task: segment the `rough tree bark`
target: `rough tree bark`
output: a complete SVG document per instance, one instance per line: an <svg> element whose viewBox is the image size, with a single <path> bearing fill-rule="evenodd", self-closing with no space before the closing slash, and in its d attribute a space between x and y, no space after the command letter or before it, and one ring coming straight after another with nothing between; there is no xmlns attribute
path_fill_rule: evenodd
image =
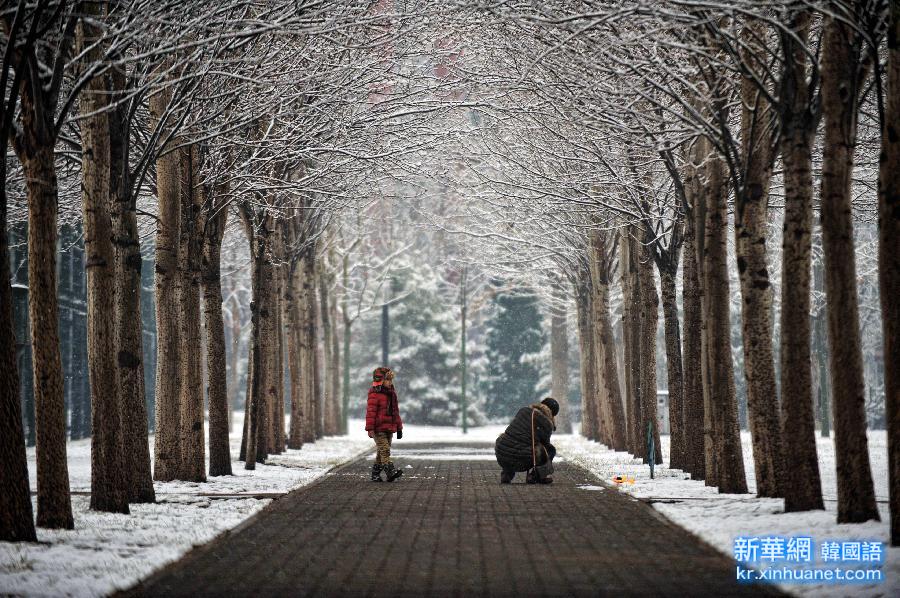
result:
<svg viewBox="0 0 900 598"><path fill-rule="evenodd" d="M730 335L730 299L727 256L727 191L724 179L724 167L720 158L711 154L707 159L704 194L706 201L704 252L703 306L706 323L706 372L704 385L705 413L709 413L713 438L706 446L707 485L717 485L720 493L747 493L747 488L738 421ZM714 484L710 482L711 462L716 472Z"/></svg>
<svg viewBox="0 0 900 598"><path fill-rule="evenodd" d="M338 330L338 309L337 307L338 299L336 292L331 303L331 316L332 328L330 341L332 346L332 362L330 366L331 372L331 394L333 405L333 414L334 420L332 424L333 434L347 434L342 425L343 419L343 410L341 402L341 393L342 389L341 380L341 372L342 356L340 346L340 340Z"/></svg>
<svg viewBox="0 0 900 598"><path fill-rule="evenodd" d="M132 189L127 138L129 131L129 103L120 101L126 85L124 69L113 67L110 72L112 93L111 101L117 104L109 113L112 201L112 220L116 283L115 316L118 400L122 411L124 464L129 503L155 503L148 436L148 418L145 396L141 303L143 258L141 252L136 213L136 195Z"/></svg>
<svg viewBox="0 0 900 598"><path fill-rule="evenodd" d="M624 362L626 401L628 408L628 438L629 452L636 457L643 457L646 446L641 446L645 435L640 427L642 420L641 387L640 366L641 362L640 341L640 289L637 270L638 252L633 239L627 230L620 238L620 260L622 293Z"/></svg>
<svg viewBox="0 0 900 598"><path fill-rule="evenodd" d="M303 251L299 266L300 270L298 280L300 291L298 295L298 304L300 317L299 334L301 357L301 381L303 392L302 396L303 412L304 417L301 422L302 428L302 439L304 443L315 442L318 416L316 388L315 357L316 345L316 324L315 275L314 260L315 248L310 244Z"/></svg>
<svg viewBox="0 0 900 598"><path fill-rule="evenodd" d="M282 313L283 283L284 247L281 227L276 227L274 235L274 244L276 261L273 265L272 314L272 341L269 345L269 358L271 375L270 380L269 400L270 404L270 418L268 422L269 438L269 454L281 454L284 449L283 381L284 377L283 364L284 359L281 334L282 330Z"/></svg>
<svg viewBox="0 0 900 598"><path fill-rule="evenodd" d="M550 336L551 348L551 395L560 403L560 409L556 419L557 429L562 433L568 433L572 430L571 415L568 404L568 355L569 351L566 309L567 298L562 280L556 280L553 287L554 303L551 308L551 332Z"/></svg>
<svg viewBox="0 0 900 598"><path fill-rule="evenodd" d="M246 202L241 205L240 212L250 247L253 263L251 271L252 285L250 358L248 380L245 422L241 453L247 470L254 470L257 461L263 462L266 447L264 443L260 445L261 430L265 431L265 407L266 371L262 364L264 335L268 328L268 322L271 318L271 307L268 302L271 273L266 266L272 262L271 247L272 217L264 215L258 218L252 206Z"/></svg>
<svg viewBox="0 0 900 598"><path fill-rule="evenodd" d="M18 368L16 358L16 347L12 308L12 290L10 284L10 260L6 233L7 201L4 181L0 203L0 424L5 432L0 437L0 478L4 483L4 491L0 493L0 542L36 541L36 534L34 525L22 419ZM5 161L0 167L5 170Z"/></svg>
<svg viewBox="0 0 900 598"><path fill-rule="evenodd" d="M585 267L582 272L575 290L576 294L577 320L580 349L581 393L581 434L587 438L592 438L596 426L595 421L595 411L592 398L596 395L594 387L596 380L595 370L596 362L593 335L590 328L591 298L589 275L589 270Z"/></svg>
<svg viewBox="0 0 900 598"><path fill-rule="evenodd" d="M0 493L0 542L36 541L36 536L30 492L20 394L20 381L17 361L10 265L9 242L7 234L7 159L0 161L0 427L5 431L0 437L0 480L3 480L4 491ZM17 97L14 93L3 105L6 112L0 121L0 155L6 156L8 136ZM2 98L6 100L6 87L9 77L11 65L4 61L0 84ZM19 17L6 31L9 39L15 39L22 23ZM16 73L11 89L17 89L21 73Z"/></svg>
<svg viewBox="0 0 900 598"><path fill-rule="evenodd" d="M701 480L705 478L704 435L704 413L702 363L702 318L697 256L695 215L698 195L694 192L694 180L693 167L689 165L687 170L689 175L685 177L685 191L690 197L689 201L691 208L686 214L686 220L682 277L682 304L684 315L683 334L683 403L684 469L691 474L692 479Z"/></svg>
<svg viewBox="0 0 900 598"><path fill-rule="evenodd" d="M325 403L323 373L324 375L322 348L320 341L320 332L322 328L321 317L322 313L319 307L319 298L315 283L318 278L317 274L319 269L318 258L318 252L313 250L312 257L313 268L310 273L313 281L311 296L313 303L311 307L313 328L311 332L313 388L315 423L315 439L324 437L324 411Z"/></svg>
<svg viewBox="0 0 900 598"><path fill-rule="evenodd" d="M603 340L600 335L601 326L598 320L601 309L602 294L609 290L601 287L600 279L601 275L600 271L606 267L605 238L599 230L593 230L589 235L589 243L587 248L591 279L590 287L591 291L591 297L588 323L592 337L593 356L595 361L592 371L595 378L592 386L594 393L590 400L593 408L593 422L594 428L592 432L594 439L608 446L611 445L611 428L614 424L611 417L608 392L604 378L604 353Z"/></svg>
<svg viewBox="0 0 900 598"><path fill-rule="evenodd" d="M758 81L765 82L765 47L759 42L766 35L765 26L759 21L750 19L742 31L742 56L745 67L754 73L753 78L745 73L741 80L741 161L735 194L734 227L736 256L742 299L742 330L745 376L747 388L748 417L751 433L758 496L767 497L781 496L780 486L783 475L781 440L772 335L772 290L769 278L766 249L768 196L775 150L774 110L761 91Z"/></svg>
<svg viewBox="0 0 900 598"><path fill-rule="evenodd" d="M216 187L216 197L206 203L205 209L212 210L206 219L203 248L202 275L203 302L207 339L207 356L209 431L209 476L232 475L229 439L228 397L224 324L222 312L221 265L221 245L227 218L227 209L221 201L227 194L227 189Z"/></svg>
<svg viewBox="0 0 900 598"><path fill-rule="evenodd" d="M900 3L894 0L891 4L888 34L888 53L884 117L880 163L879 192L879 266L880 296L884 336L886 417L888 429L888 446L891 524L891 545L900 546L900 304L897 300L900 295Z"/></svg>
<svg viewBox="0 0 900 598"><path fill-rule="evenodd" d="M255 300L258 304L259 318L258 336L259 348L258 358L254 363L254 378L253 387L258 393L253 396L254 408L253 412L256 418L257 445L255 458L257 463L264 463L272 444L270 423L273 416L274 396L274 381L273 342L275 330L275 310L277 306L273 296L276 288L274 279L273 256L270 237L266 246L265 258L259 266L259 276L258 294Z"/></svg>
<svg viewBox="0 0 900 598"><path fill-rule="evenodd" d="M782 285L781 302L781 422L784 455L790 455L791 475L782 476L781 490L785 500L785 512L792 512L824 508L816 447L812 385L810 341L810 292L811 238L813 214L812 145L815 128L809 97L806 47L809 31L809 12L798 11L791 15L790 32L781 35L784 54L791 58L785 61L781 84L781 148L783 165L785 211L782 247L782 280L791 282Z"/></svg>
<svg viewBox="0 0 900 598"><path fill-rule="evenodd" d="M300 323L301 317L298 296L300 269L300 265L295 256L288 265L287 282L285 286L284 306L287 323L288 363L289 363L291 416L288 437L288 449L301 449L303 444L303 393L302 364L303 352L300 344ZM288 243L293 246L296 240L294 233L294 224L291 220L286 226Z"/></svg>
<svg viewBox="0 0 900 598"><path fill-rule="evenodd" d="M664 269L660 274L661 293L664 318L664 329L666 348L667 379L669 392L670 460L669 467L686 470L686 442L684 430L684 412L683 389L684 381L682 359L680 324L678 315L676 273Z"/></svg>
<svg viewBox="0 0 900 598"><path fill-rule="evenodd" d="M681 329L678 312L676 282L684 236L684 214L682 210L684 202L682 197L677 204L667 248L659 241L653 242L650 247L660 278L660 285L664 323L664 337L666 357L667 383L669 401L668 405L670 436L670 468L685 469L684 403L683 398L684 382L681 337ZM650 222L645 221L646 235L656 235Z"/></svg>
<svg viewBox="0 0 900 598"><path fill-rule="evenodd" d="M179 361L180 367L180 394L181 458L178 479L197 482L206 481L205 460L205 438L204 431L202 355L203 345L201 332L200 289L202 246L203 241L201 215L203 202L201 185L198 179L200 164L199 148L196 143L180 149L180 171L181 177L180 192L181 222L179 240L179 273L180 277L178 322L180 329Z"/></svg>
<svg viewBox="0 0 900 598"><path fill-rule="evenodd" d="M7 235L7 200L5 182L6 160L0 166L3 176L0 200L0 424L5 432L0 437L0 477L4 482L4 491L0 493L0 541L35 541L36 537L30 493L24 435L22 424L19 378L16 356L15 328L13 323L10 260Z"/></svg>
<svg viewBox="0 0 900 598"><path fill-rule="evenodd" d="M862 42L853 25L840 18L828 18L824 27L821 78L822 105L824 120L824 148L820 194L831 367L829 371L833 404L838 496L838 522L845 523L879 519L870 467L866 429L863 366L858 311L852 216L851 182L857 123L859 88L865 73L860 57ZM861 10L860 3L854 3L850 16L853 10Z"/></svg>
<svg viewBox="0 0 900 598"><path fill-rule="evenodd" d="M127 514L129 510L124 460L122 413L117 390L115 310L115 255L110 214L112 210L111 185L110 125L107 111L110 88L107 75L93 77L86 86L80 99L82 149L82 191L87 299L87 350L92 412L91 457L91 486L90 509ZM99 60L100 50L95 41L100 31L84 18L78 26L79 46L91 61Z"/></svg>
<svg viewBox="0 0 900 598"><path fill-rule="evenodd" d="M662 456L657 413L656 353L658 324L659 301L654 279L654 269L653 258L649 248L643 241L635 240L638 275L638 285L640 285L640 331L638 344L640 352L640 383L641 419L639 423L640 438L644 449L642 455L647 463L651 457L657 465L662 463ZM654 456L646 455L646 444L648 440L646 430L649 423L654 439Z"/></svg>
<svg viewBox="0 0 900 598"><path fill-rule="evenodd" d="M73 525L66 454L66 429L63 380L59 341L56 258L58 202L58 188L54 159L53 108L46 105L38 107L38 103L47 103L42 89L33 89L31 79L26 77L21 89L21 110L22 132L15 139L14 147L23 167L26 184L28 212L28 244L29 316L34 384L38 492L37 505L37 523L38 527L72 529Z"/></svg>
<svg viewBox="0 0 900 598"><path fill-rule="evenodd" d="M323 352L323 421L322 430L324 435L334 435L335 431L333 427L334 415L333 410L335 404L331 395L332 389L332 364L333 360L331 338L332 331L331 310L331 300L327 270L324 262L318 273L318 282L320 301L320 315Z"/></svg>
<svg viewBox="0 0 900 598"><path fill-rule="evenodd" d="M593 260L592 281L593 294L591 305L592 319L591 324L595 329L594 350L596 362L597 392L604 402L602 406L607 424L605 432L605 443L615 450L627 450L627 422L623 406L619 376L617 355L610 308L610 285L613 281L615 266L616 240L614 235L606 231L593 231L592 236L592 256Z"/></svg>
<svg viewBox="0 0 900 598"><path fill-rule="evenodd" d="M155 389L155 412L154 480L169 481L177 478L181 460L180 426L179 366L180 334L178 325L180 308L178 293L179 277L178 269L181 210L181 184L179 151L175 147L175 143L173 139L162 146L156 165L156 181L159 216L157 223L155 267L155 297L157 336L157 359ZM149 97L151 120L158 124L172 99L171 90L165 89ZM166 126L163 135L168 134Z"/></svg>

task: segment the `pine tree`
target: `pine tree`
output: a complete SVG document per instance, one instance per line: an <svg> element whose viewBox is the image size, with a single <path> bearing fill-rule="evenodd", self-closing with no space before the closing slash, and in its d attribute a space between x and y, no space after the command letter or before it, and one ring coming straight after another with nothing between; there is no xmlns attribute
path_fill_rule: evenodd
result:
<svg viewBox="0 0 900 598"><path fill-rule="evenodd" d="M429 266L423 264L411 269L409 276L398 284L399 294L408 294L391 308L391 341L389 366L396 372L403 416L406 421L435 425L459 425L461 398L459 379L459 350L460 324L453 310L448 308L441 296L438 277Z"/></svg>
<svg viewBox="0 0 900 598"><path fill-rule="evenodd" d="M488 418L506 418L514 414L518 407L535 401L539 397L538 388L542 371L530 356L540 352L547 341L536 296L532 294L515 294L501 293L495 299L495 311L487 324L487 344L488 369L483 388Z"/></svg>

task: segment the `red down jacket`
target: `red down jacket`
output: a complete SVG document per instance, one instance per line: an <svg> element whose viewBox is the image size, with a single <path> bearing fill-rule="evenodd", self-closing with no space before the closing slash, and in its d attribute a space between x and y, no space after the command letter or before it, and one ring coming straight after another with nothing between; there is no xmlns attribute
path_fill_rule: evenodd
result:
<svg viewBox="0 0 900 598"><path fill-rule="evenodd" d="M400 415L397 394L392 388L382 386L380 382L374 382L368 393L365 430L375 432L396 432L402 430L402 420Z"/></svg>

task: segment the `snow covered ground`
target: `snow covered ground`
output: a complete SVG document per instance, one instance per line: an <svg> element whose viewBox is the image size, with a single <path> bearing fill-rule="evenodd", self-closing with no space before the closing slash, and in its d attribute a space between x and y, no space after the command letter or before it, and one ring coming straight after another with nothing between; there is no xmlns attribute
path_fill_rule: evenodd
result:
<svg viewBox="0 0 900 598"><path fill-rule="evenodd" d="M756 498L753 494L743 495L720 494L700 481L693 481L681 471L657 465L654 479L649 479L649 467L624 452L615 452L600 444L576 435L554 436L554 442L561 455L611 483L614 476L623 475L636 478L634 484L622 484L617 490L652 502L652 506L672 521L697 535L732 558L734 538L740 536L810 536L814 538L817 564L819 548L824 541L847 541L860 540L889 542L888 485L886 438L884 431L871 431L869 435L869 447L876 493L882 521L840 525L836 523L836 479L833 441L829 438L818 438L817 445L826 511L784 514L782 500ZM888 548L883 568L885 581L876 585L828 585L784 584L781 588L794 594L810 596L900 596L900 549ZM742 432L744 462L750 491L756 493L750 433ZM664 460L668 462L669 438L664 435L661 440Z"/></svg>
<svg viewBox="0 0 900 598"><path fill-rule="evenodd" d="M208 494L281 494L310 483L335 466L373 450L373 443L362 430L362 422L350 421L351 435L344 437L329 437L271 458L266 465L257 465L256 471L246 471L241 462L233 462L233 476L211 478L205 483L169 482L155 484L157 504L132 506L130 515L97 513L89 510L89 495L72 495L75 529L71 531L38 530L39 544L0 543L0 595L57 596L98 596L129 587L161 567L177 559L193 547L204 544L241 523L271 502L271 498L214 498ZM71 490L78 492L90 490L90 440L68 443L68 459ZM243 417L238 413L234 418L231 440L232 456L238 456ZM32 490L36 489L35 450L29 448L28 453Z"/></svg>
<svg viewBox="0 0 900 598"><path fill-rule="evenodd" d="M284 493L315 481L333 467L360 455L373 453L373 443L362 430L362 422L351 420L348 437L329 437L276 457L249 473L236 461L233 475L198 484L181 482L156 483L157 504L133 506L131 516L91 513L86 495L73 495L76 529L67 532L39 530L39 544L0 544L0 594L40 596L99 596L130 586L193 548L244 522L272 500L252 495ZM581 487L586 491L620 491L652 502L652 506L673 522L695 533L731 558L735 536L814 536L817 549L824 540L888 540L886 437L883 432L871 432L870 440L873 474L883 522L854 525L835 524L836 488L833 441L821 438L817 441L827 511L784 515L782 501L745 495L724 495L698 481L692 481L680 471L657 466L655 479L649 479L649 468L625 453L613 451L577 435L554 435L559 457L587 468L608 483L618 474L635 478L635 483L617 487L593 485ZM493 459L492 451L463 445L493 442L504 426L473 427L467 435L456 428L406 425L403 440L395 443L398 458L414 469L422 451L409 445L416 443L447 443L448 448L428 450L431 459ZM884 567L886 581L877 585L783 585L785 591L812 596L900 596L900 550L889 548ZM90 441L69 443L69 469L72 491L87 492L90 487ZM751 493L755 488L749 433L743 433L744 461ZM242 418L236 413L231 441L234 456L239 448ZM34 450L29 449L29 470L34 488ZM668 436L662 438L664 458L668 459ZM209 495L251 495L238 498L217 498Z"/></svg>

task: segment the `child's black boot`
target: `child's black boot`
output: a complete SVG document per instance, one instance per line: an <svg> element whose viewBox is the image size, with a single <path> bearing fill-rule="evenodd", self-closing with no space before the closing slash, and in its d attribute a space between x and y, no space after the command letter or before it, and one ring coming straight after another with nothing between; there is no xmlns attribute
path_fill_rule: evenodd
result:
<svg viewBox="0 0 900 598"><path fill-rule="evenodd" d="M392 482L402 476L402 470L395 468L393 463L389 462L384 466L384 470L386 474L387 480L388 482Z"/></svg>
<svg viewBox="0 0 900 598"><path fill-rule="evenodd" d="M372 482L382 482L381 474L383 467L381 464L374 464L372 470L371 474L371 478L370 478Z"/></svg>

